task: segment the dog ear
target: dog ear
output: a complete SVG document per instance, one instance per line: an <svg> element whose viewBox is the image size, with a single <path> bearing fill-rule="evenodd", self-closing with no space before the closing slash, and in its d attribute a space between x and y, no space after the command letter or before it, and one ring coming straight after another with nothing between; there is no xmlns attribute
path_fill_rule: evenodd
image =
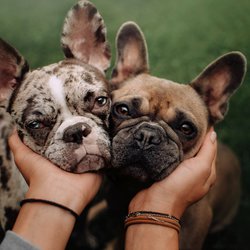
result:
<svg viewBox="0 0 250 250"><path fill-rule="evenodd" d="M192 81L191 85L198 93L203 99L208 108L210 115L210 121L212 124L217 122L223 119L228 109L228 102L230 97L243 81L246 70L246 58L242 53L238 52L231 52L219 58L206 67L202 73L196 78Z"/></svg>
<svg viewBox="0 0 250 250"><path fill-rule="evenodd" d="M7 100L10 96L12 92L18 85L21 81L24 75L29 69L28 63L26 61L15 48L14 48L6 42L0 38L0 102L3 101Z"/></svg>
<svg viewBox="0 0 250 250"><path fill-rule="evenodd" d="M113 85L118 84L122 82L130 77L137 75L141 73L145 73L149 71L148 56L147 49L147 45L144 36L142 32L136 23L132 22L127 22L122 25L117 34L116 41L116 61L115 66L112 73L111 82Z"/></svg>
<svg viewBox="0 0 250 250"><path fill-rule="evenodd" d="M103 72L109 68L110 64L111 54L109 45L107 41L106 34L106 28L103 19L96 9L96 7L89 2L85 0L81 0L69 11L65 19L61 39L61 44L66 58L75 58L80 60L97 68Z"/></svg>

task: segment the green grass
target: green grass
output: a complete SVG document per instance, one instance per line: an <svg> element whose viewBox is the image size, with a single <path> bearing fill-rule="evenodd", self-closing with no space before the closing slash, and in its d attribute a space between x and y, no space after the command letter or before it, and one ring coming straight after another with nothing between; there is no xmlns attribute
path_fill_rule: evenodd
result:
<svg viewBox="0 0 250 250"><path fill-rule="evenodd" d="M108 36L112 45L112 51L114 56L114 43L116 31L123 22L130 20L136 21L143 30L147 40L150 57L151 73L179 82L189 82L209 63L217 57L224 53L235 50L241 51L250 59L250 4L249 0L165 0L152 1L142 0L93 0L105 19L108 30ZM32 0L1 0L0 17L0 36L8 41L21 51L33 68L54 62L63 58L59 43L62 24L66 12L75 1L69 0L44 0L40 1ZM234 225L225 233L216 240L216 249L245 249L249 244L248 227L250 223L250 131L250 108L250 97L249 74L247 74L244 84L232 99L229 112L225 121L218 125L217 129L219 138L230 145L237 153L242 165L243 193L241 207Z"/></svg>

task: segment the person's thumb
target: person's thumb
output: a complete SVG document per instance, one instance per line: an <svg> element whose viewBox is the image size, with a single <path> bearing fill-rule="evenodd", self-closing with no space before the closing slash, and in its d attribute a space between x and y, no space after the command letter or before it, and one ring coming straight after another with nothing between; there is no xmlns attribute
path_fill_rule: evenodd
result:
<svg viewBox="0 0 250 250"><path fill-rule="evenodd" d="M202 162L208 162L212 164L215 158L217 149L217 139L216 141L217 136L215 131L214 131L212 127L209 132L208 132L202 145L200 150L199 151L197 155L197 158L202 160Z"/></svg>
<svg viewBox="0 0 250 250"><path fill-rule="evenodd" d="M29 184L30 177L36 166L38 161L41 157L37 154L35 153L25 145L23 143L20 139L16 131L9 137L8 143L9 141L9 146L14 156L14 160L18 168L28 184Z"/></svg>

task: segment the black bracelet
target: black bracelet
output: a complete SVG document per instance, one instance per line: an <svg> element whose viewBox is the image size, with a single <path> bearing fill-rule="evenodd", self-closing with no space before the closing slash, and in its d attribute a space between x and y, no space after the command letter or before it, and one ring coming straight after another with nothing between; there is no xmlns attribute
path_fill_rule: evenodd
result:
<svg viewBox="0 0 250 250"><path fill-rule="evenodd" d="M76 219L78 218L78 214L76 212L69 208L63 205L56 203L52 201L41 199L29 198L31 199L25 199L20 202L20 206L22 206L27 203L34 203L38 202L48 204L65 210L72 214Z"/></svg>

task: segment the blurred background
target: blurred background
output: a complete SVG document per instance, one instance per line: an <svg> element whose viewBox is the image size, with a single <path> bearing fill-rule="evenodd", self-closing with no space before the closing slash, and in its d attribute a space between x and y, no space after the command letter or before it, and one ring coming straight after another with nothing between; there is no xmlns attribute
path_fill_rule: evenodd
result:
<svg viewBox="0 0 250 250"><path fill-rule="evenodd" d="M148 44L151 72L155 75L183 83L191 81L206 65L219 56L230 51L242 51L250 61L250 0L244 0L152 0L92 0L104 18L108 31L108 36L112 47L113 61L115 57L114 44L116 32L122 23L129 20L137 22L144 32ZM26 57L32 69L61 60L63 56L60 47L60 34L63 21L67 11L77 1L71 0L44 0L40 1L32 0L0 0L0 37L6 40L19 50ZM249 236L250 214L250 108L250 95L249 74L247 74L244 83L231 100L229 112L225 120L216 127L220 139L229 145L238 154L242 167L242 191L241 205L237 216L233 224L226 230L209 238L206 244L206 249L249 250L250 240Z"/></svg>

